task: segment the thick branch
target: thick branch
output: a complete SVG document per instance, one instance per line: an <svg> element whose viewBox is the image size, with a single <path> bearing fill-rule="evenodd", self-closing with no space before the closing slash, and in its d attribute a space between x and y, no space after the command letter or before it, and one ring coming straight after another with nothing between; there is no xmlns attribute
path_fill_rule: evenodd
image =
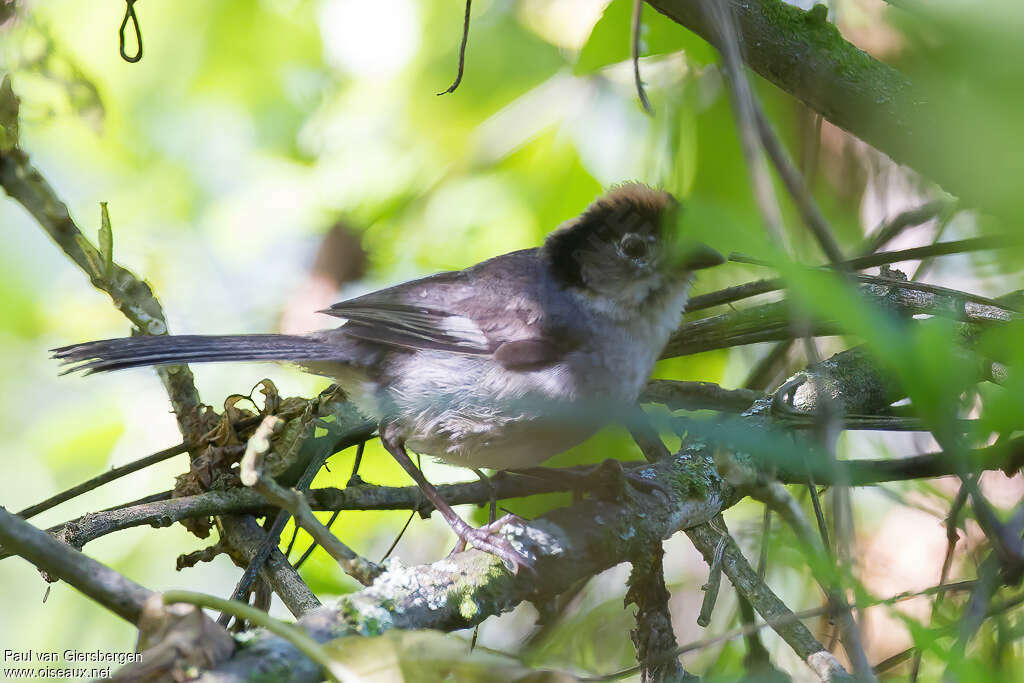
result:
<svg viewBox="0 0 1024 683"><path fill-rule="evenodd" d="M279 550L275 549L270 554L261 571L261 575L281 598L285 605L294 616L298 617L320 606L320 602ZM247 566L256 555L266 538L266 533L252 516L237 516L225 515L217 518L221 538L229 544L233 551L241 554L242 565Z"/></svg>
<svg viewBox="0 0 1024 683"><path fill-rule="evenodd" d="M835 463L799 462L792 458L767 464L777 468L777 475L783 483L806 483L809 472L818 484L829 485L840 479L852 486L866 486L880 483L955 475L962 465L974 471L998 470L1012 473L1024 465L1024 437L1018 437L998 446L991 446L970 451L966 463L941 452L893 459L841 461ZM47 530L78 549L94 539L125 529L140 526L166 527L182 519L230 514L267 514L270 510L261 495L249 489L238 488L225 491L212 491L192 496L148 502L88 514ZM358 487L313 489L307 493L311 509L327 511L350 510L417 510L424 504L416 487L387 487L367 485ZM592 466L551 470L545 478L498 476L490 479L497 500L571 490L578 478L593 470ZM486 504L491 498L491 490L481 481L438 486L442 496L452 504ZM626 463L625 469L641 468L647 465ZM10 556L10 551L0 548L0 560Z"/></svg>
<svg viewBox="0 0 1024 683"><path fill-rule="evenodd" d="M664 551L660 543L653 546L640 558L634 560L625 601L627 605L631 603L637 606L636 628L631 631L631 637L636 648L642 683L680 683L687 680L697 680L685 671L674 652L677 648L668 601L670 596L665 584L663 568Z"/></svg>
<svg viewBox="0 0 1024 683"><path fill-rule="evenodd" d="M736 19L743 58L750 68L827 119L900 162L909 165L969 202L999 213L1013 211L1019 204L1018 162L1021 148L983 126L964 125L964 115L978 109L967 98L948 91L924 90L913 85L906 75L875 59L843 39L837 28L818 12L806 12L779 0L718 0L729 4ZM653 8L714 44L719 34L699 3L691 0L647 0ZM975 159L986 159L986 173L976 173Z"/></svg>

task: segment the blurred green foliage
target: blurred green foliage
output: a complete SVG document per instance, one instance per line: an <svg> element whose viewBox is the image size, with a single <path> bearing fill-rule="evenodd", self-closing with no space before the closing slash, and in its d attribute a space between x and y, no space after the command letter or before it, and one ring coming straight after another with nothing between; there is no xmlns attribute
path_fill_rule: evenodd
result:
<svg viewBox="0 0 1024 683"><path fill-rule="evenodd" d="M838 319L848 337L822 341L824 355L861 341L901 383L919 415L941 434L955 416L980 417L971 444L1019 431L1024 407L1024 333L1018 323L984 331L977 348L1009 368L1003 385L978 384L975 369L958 351L956 323L896 320L863 304L839 277L794 266L764 235L713 49L650 8L645 9L640 66L657 114L643 115L631 80L628 0L479 0L474 5L464 81L454 94L436 97L455 77L462 5L430 0L226 0L138 3L146 54L137 65L119 59L116 34L124 5L57 0L27 5L0 29L0 68L10 72L21 104L21 143L88 232L98 231L97 203L109 202L115 259L147 277L162 300L173 332L272 331L285 311L308 308L302 287L322 235L341 216L358 229L370 259L369 276L338 291L337 297L533 245L612 183L638 178L678 193L687 208L681 229L725 252L735 250L770 259L784 275L801 310ZM9 472L0 485L0 503L17 510L102 470L179 442L156 376L146 371L60 381L44 349L73 341L124 335L128 325L11 201L0 201L0 453ZM956 165L967 189L1018 184L1021 176L990 178L986 154L1016 155L1021 148L1020 9L1009 2L984 9L947 2L884 11L867 0L836 0L832 14L851 35L889 36L867 47L908 71L956 120L986 141L979 148L921 140ZM812 190L849 255L879 219L938 191L926 182L890 166L826 123L817 148L815 120L791 98L755 78L754 89L809 178ZM26 564L0 563L4 611L27 616L0 624L0 647L132 649L132 630L60 584L43 605L44 584ZM531 664L601 673L630 665L632 611L623 609L624 575L616 569L598 578L527 655ZM948 665L965 681L1012 680L1022 663L1019 611L989 625L961 659L951 654L949 629L962 613L964 596L948 597L934 623L888 608L925 654L920 680L936 680ZM224 595L239 575L225 558L176 574L173 559L199 545L176 527L133 530L92 543L87 551L150 588L187 587ZM778 525L762 540L759 507L745 502L729 513L730 524L754 558L762 542L771 548L767 579L794 610L821 604L792 533ZM935 264L928 280L995 297L1024 287L1019 250L951 258ZM286 369L244 365L195 369L204 401L215 406L271 373L284 395L311 395L325 383ZM703 637L694 621L706 568L685 543L673 538L666 561L680 643ZM741 385L763 349L739 348L661 362L655 376ZM34 519L44 525L168 488L185 465L179 458ZM407 512L343 513L332 529L350 545L376 561L390 545ZM437 559L453 542L442 523L415 518L394 553L407 563ZM550 462L556 466L641 456L622 430L611 429ZM882 457L935 448L932 442L856 434L840 440L840 457ZM860 547L904 508L875 491L856 491L854 501ZM686 664L718 681L742 675L742 643L735 641L687 656ZM482 629L481 643L510 652L523 648L535 614L526 607ZM302 570L317 595L342 594L356 587L320 549ZM997 217L969 214L951 223L943 239L1020 229L1005 210ZM369 443L360 473L367 481L406 485L406 476L376 442ZM949 485L893 486L896 496L942 514L952 498ZM822 262L792 205L782 202L791 251L807 265ZM732 265L701 274L697 293L767 275L761 268ZM352 467L353 451L334 456L313 486L344 486ZM568 502L568 494L502 502L525 517ZM804 671L777 637L764 634L780 668ZM721 631L735 623L733 604L724 596L712 627ZM465 479L461 470L424 462L432 480ZM933 238L927 227L912 233L919 242ZM310 543L300 531L293 558ZM1002 483L1021 495L1020 476ZM938 580L937 563L924 584ZM487 510L469 511L480 523Z"/></svg>

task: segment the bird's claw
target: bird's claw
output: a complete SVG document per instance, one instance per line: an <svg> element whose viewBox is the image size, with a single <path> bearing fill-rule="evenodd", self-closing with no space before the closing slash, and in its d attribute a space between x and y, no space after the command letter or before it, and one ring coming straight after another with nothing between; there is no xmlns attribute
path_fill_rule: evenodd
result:
<svg viewBox="0 0 1024 683"><path fill-rule="evenodd" d="M500 535L500 530L509 523L516 522L522 523L522 519L512 514L507 514L494 522L478 528L468 526L458 532L458 540L451 554L464 551L468 545L498 557L513 574L518 574L519 568L524 567L532 573L534 569L534 560L516 549L505 536Z"/></svg>

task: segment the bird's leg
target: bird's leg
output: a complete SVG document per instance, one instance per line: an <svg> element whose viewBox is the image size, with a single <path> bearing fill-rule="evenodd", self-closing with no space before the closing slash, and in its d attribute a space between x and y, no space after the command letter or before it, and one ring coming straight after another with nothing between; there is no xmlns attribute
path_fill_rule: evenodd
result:
<svg viewBox="0 0 1024 683"><path fill-rule="evenodd" d="M358 473L365 447L366 442L364 440L358 444L351 475L345 487L352 486L357 486L365 484Z"/></svg>
<svg viewBox="0 0 1024 683"><path fill-rule="evenodd" d="M473 468L473 472L477 475L484 484L488 490L489 510L489 524L493 524L496 520L497 502L495 489L489 478L481 469Z"/></svg>
<svg viewBox="0 0 1024 683"><path fill-rule="evenodd" d="M397 439L387 425L380 428L380 440L388 451L410 476L456 534L462 547L468 544L498 557L514 572L518 572L520 565L532 569L533 561L515 549L507 539L497 534L500 528L514 519L511 515L504 517L489 525L478 529L471 526L458 515L410 459L401 440Z"/></svg>

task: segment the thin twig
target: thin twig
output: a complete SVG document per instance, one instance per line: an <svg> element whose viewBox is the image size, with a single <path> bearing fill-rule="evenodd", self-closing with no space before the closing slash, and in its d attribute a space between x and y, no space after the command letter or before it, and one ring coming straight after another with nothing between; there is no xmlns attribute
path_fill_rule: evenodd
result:
<svg viewBox="0 0 1024 683"><path fill-rule="evenodd" d="M654 113L644 88L640 73L639 63L640 49L640 36L642 28L642 12L644 0L634 0L631 19L631 53L634 81L639 99L644 110L648 114L653 116Z"/></svg>
<svg viewBox="0 0 1024 683"><path fill-rule="evenodd" d="M940 199L932 201L902 212L890 220L879 225L871 234L866 237L861 249L862 256L876 252L906 229L928 222L944 212L952 213L956 205L952 202Z"/></svg>
<svg viewBox="0 0 1024 683"><path fill-rule="evenodd" d="M744 389L761 391L767 388L780 373L779 369L789 357L789 352L793 344L793 340L784 340L773 345L769 352L762 356L749 372L742 386Z"/></svg>
<svg viewBox="0 0 1024 683"><path fill-rule="evenodd" d="M947 547L945 552L942 566L940 572L940 585L945 583L952 565L955 548L959 540L959 534L957 530L959 517L968 497L968 488L961 485L947 515L946 524ZM912 648L913 658L911 669L911 680L916 680L919 672L922 656L921 648ZM945 595L944 591L939 591L931 605L931 614L934 621Z"/></svg>
<svg viewBox="0 0 1024 683"><path fill-rule="evenodd" d="M176 455L186 453L189 448L187 444L182 443L118 467L113 468L99 475L59 493L39 503L30 506L17 513L22 519L27 519L96 488L104 484L168 459Z"/></svg>
<svg viewBox="0 0 1024 683"><path fill-rule="evenodd" d="M759 141L755 110L756 103L744 70L741 48L738 42L732 5L714 0L699 0L700 9L709 19L717 37L712 41L721 53L725 79L733 106L742 150L750 178L755 200L769 237L781 248L785 248L785 236L782 226L781 212L775 195L763 148Z"/></svg>
<svg viewBox="0 0 1024 683"><path fill-rule="evenodd" d="M938 256L986 250L1017 247L1024 244L1024 238L1018 235L1008 234L983 236L930 244L898 250L878 252L846 260L837 264L851 270L858 270L902 261L917 260ZM727 259L731 262L770 267L774 265L771 262L741 253L732 252ZM831 264L819 266L819 270L833 268Z"/></svg>
<svg viewBox="0 0 1024 683"><path fill-rule="evenodd" d="M800 506L785 487L779 483L762 477L758 484L749 489L750 494L770 506L791 526L808 557L808 562L817 581L826 594L829 604L836 607L842 643L853 666L855 676L860 680L874 681L875 677L861 642L859 629L838 580L818 569L834 564L829 555L828 549L814 533Z"/></svg>
<svg viewBox="0 0 1024 683"><path fill-rule="evenodd" d="M934 244L939 243L941 239L955 215L955 211L948 211L943 213L937 227L934 235L931 241ZM921 260L917 265L914 271L909 278L912 282L921 280L935 262L935 257L929 257Z"/></svg>
<svg viewBox="0 0 1024 683"><path fill-rule="evenodd" d="M834 614L834 609L826 606L802 610L758 623L753 623L734 628L719 635L691 642L678 647L671 655L678 656L691 652L703 650L720 643L761 631L766 628L774 628L798 621ZM886 598L859 604L857 608L864 608L890 605L907 600L934 594L940 591L969 591L974 587L975 581L964 581L952 584L934 586L918 591L900 593ZM603 683L622 679L640 672L640 666L635 666L599 676L584 677L579 680L589 683Z"/></svg>
<svg viewBox="0 0 1024 683"><path fill-rule="evenodd" d="M397 546L399 542L408 528L416 514L416 510L412 510L405 522L386 551L383 555L379 563L382 564L388 559Z"/></svg>
<svg viewBox="0 0 1024 683"><path fill-rule="evenodd" d="M285 557L290 560L290 556L297 540L299 528L301 528L297 525L293 525L293 532L291 536L288 544L284 552Z"/></svg>
<svg viewBox="0 0 1024 683"><path fill-rule="evenodd" d="M283 426L283 421L274 416L267 416L248 442L240 467L240 476L242 483L255 489L270 502L293 516L297 525L306 530L338 563L345 572L364 585L369 585L381 571L379 567L358 555L325 528L313 514L304 495L295 489L286 489L263 473L262 459L271 450L271 439L275 430Z"/></svg>
<svg viewBox="0 0 1024 683"><path fill-rule="evenodd" d="M856 270L905 261L918 260L942 255L959 254L1014 246L1019 241L1015 238L1000 236L987 236L939 243L895 251L878 253L846 261L842 265L852 270ZM785 282L781 277L753 281L692 297L687 303L686 312L691 312L738 301L785 288ZM972 300L1010 310L1015 310L1004 302L967 293L914 282L903 282L902 287L916 291L943 292L955 292L967 300ZM738 253L730 254L730 261L752 265L771 266L768 262ZM877 281L878 276L863 276L876 279L863 281Z"/></svg>
<svg viewBox="0 0 1024 683"><path fill-rule="evenodd" d="M791 159L779 140L766 116L754 100L753 112L762 144L795 202L807 226L817 241L823 252L830 262L837 265L843 263L844 257L834 236L833 231L808 190L804 178Z"/></svg>
<svg viewBox="0 0 1024 683"><path fill-rule="evenodd" d="M451 85L445 90L436 94L439 96L452 93L457 89L461 82L464 71L466 46L467 46L470 24L471 4L472 0L466 0L462 34L459 50L457 75Z"/></svg>
<svg viewBox="0 0 1024 683"><path fill-rule="evenodd" d="M824 680L831 680L830 676L847 674L842 666L822 645L801 622L794 617L792 612L765 583L758 578L755 570L749 565L733 539L728 534L717 531L709 524L703 524L684 530L708 563L712 562L720 542L725 538L725 544L722 554L722 569L738 592L744 595L755 609L774 629L785 642Z"/></svg>
<svg viewBox="0 0 1024 683"><path fill-rule="evenodd" d="M297 571L306 562L318 545L315 539L294 564L294 567ZM341 510L335 510L329 518L325 526L329 530L330 528L340 515Z"/></svg>

